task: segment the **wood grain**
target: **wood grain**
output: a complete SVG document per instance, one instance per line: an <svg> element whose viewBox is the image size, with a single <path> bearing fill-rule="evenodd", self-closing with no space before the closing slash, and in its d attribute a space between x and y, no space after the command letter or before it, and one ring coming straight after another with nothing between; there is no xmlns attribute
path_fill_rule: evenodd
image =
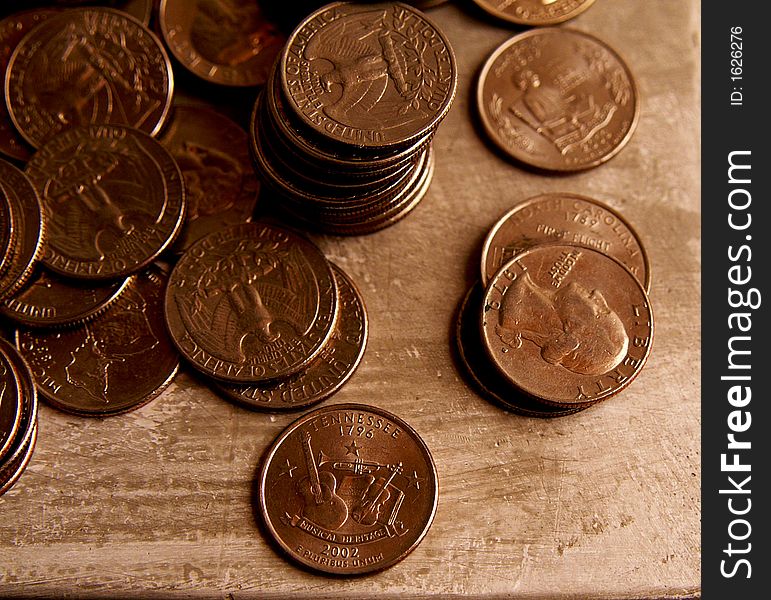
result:
<svg viewBox="0 0 771 600"><path fill-rule="evenodd" d="M408 558L387 571L366 578L333 579L305 572L288 563L266 540L254 515L254 479L262 451L296 415L271 415L249 411L219 397L189 373L182 373L163 395L136 412L103 420L72 417L42 405L37 449L24 476L0 501L0 596L108 598L399 597L452 596L538 598L654 598L699 596L700 572L700 371L699 2L602 0L567 25L599 36L624 56L638 80L643 105L639 126L629 145L607 164L583 173L553 178L528 172L498 156L475 125L473 98L475 75L490 52L516 31L486 18L467 1L459 1L430 11L455 48L461 75L457 100L436 136L437 167L430 193L403 222L372 236L353 238L312 236L329 258L342 267L361 288L370 318L370 341L362 364L345 388L327 402L367 402L397 413L420 433L433 453L440 477L440 499L435 521L425 540ZM497 218L517 202L538 193L568 191L595 197L623 213L644 240L654 269L651 294L657 333L650 360L637 380L624 393L576 415L550 420L525 418L502 411L469 388L453 357L451 337L457 306L477 276L482 237Z"/></svg>

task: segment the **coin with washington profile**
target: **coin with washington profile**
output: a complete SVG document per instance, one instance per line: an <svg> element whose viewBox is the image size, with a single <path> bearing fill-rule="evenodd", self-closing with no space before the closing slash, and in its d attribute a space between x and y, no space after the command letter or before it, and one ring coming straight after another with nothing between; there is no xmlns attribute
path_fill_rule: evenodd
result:
<svg viewBox="0 0 771 600"><path fill-rule="evenodd" d="M621 263L598 251L575 245L555 243L535 246L520 253L502 267L488 283L480 316L482 341L489 358L503 376L524 392L543 402L560 406L589 404L610 397L628 386L641 371L649 355L653 339L653 316L647 293L635 276Z"/></svg>
<svg viewBox="0 0 771 600"><path fill-rule="evenodd" d="M338 404L318 409L303 416L288 426L277 438L267 452L259 474L257 501L260 514L270 535L291 560L314 570L335 575L359 575L387 568L406 557L424 538L432 522L437 507L438 487L436 468L428 448L416 431L397 416L377 407L360 404Z"/></svg>

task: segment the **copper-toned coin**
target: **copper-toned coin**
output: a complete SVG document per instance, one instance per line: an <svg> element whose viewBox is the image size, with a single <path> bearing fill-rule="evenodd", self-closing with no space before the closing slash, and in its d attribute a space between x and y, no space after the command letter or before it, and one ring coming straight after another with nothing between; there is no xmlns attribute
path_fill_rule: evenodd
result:
<svg viewBox="0 0 771 600"><path fill-rule="evenodd" d="M359 291L349 277L338 266L332 265L338 289L339 316L331 338L318 357L296 376L260 385L246 385L218 384L219 388L229 397L247 405L268 410L294 410L310 406L326 399L340 389L355 371L363 356L367 341L368 325L366 310Z"/></svg>
<svg viewBox="0 0 771 600"><path fill-rule="evenodd" d="M13 296L5 299L0 304L0 314L26 326L37 327L52 327L78 323L92 318L105 309L118 298L129 282L130 278L105 282L85 282L62 277L46 270L43 266L38 266L27 284Z"/></svg>
<svg viewBox="0 0 771 600"><path fill-rule="evenodd" d="M172 53L183 66L197 76L213 83L234 86L250 86L261 85L266 81L270 68L286 41L284 36L264 15L258 3L253 0L160 0L159 19L162 34Z"/></svg>
<svg viewBox="0 0 771 600"><path fill-rule="evenodd" d="M20 12L11 15L0 21L0 73L6 72L12 53L18 44L29 31L48 17L56 13L51 10L40 9ZM30 158L33 150L18 132L12 121L7 108L3 90L0 105L0 153L17 160L26 161Z"/></svg>
<svg viewBox="0 0 771 600"><path fill-rule="evenodd" d="M16 237L18 225L14 223L14 218L9 200L0 187L0 277L4 273L15 250Z"/></svg>
<svg viewBox="0 0 771 600"><path fill-rule="evenodd" d="M280 547L291 559L315 570L338 575L356 575L385 569L402 559L418 545L428 531L436 510L438 491L437 473L429 450L417 433L401 419L379 408L358 404L339 404L318 409L301 417L281 433L268 451L259 476L259 509L268 530Z"/></svg>
<svg viewBox="0 0 771 600"><path fill-rule="evenodd" d="M554 25L568 20L581 14L593 4L595 0L473 0L476 4L488 13L502 20L521 25L535 26Z"/></svg>
<svg viewBox="0 0 771 600"><path fill-rule="evenodd" d="M155 0L52 0L54 4L63 8L70 7L95 6L105 6L125 12L129 14L146 25L149 25Z"/></svg>
<svg viewBox="0 0 771 600"><path fill-rule="evenodd" d="M47 402L64 411L87 416L109 416L138 408L159 395L171 381L178 368L179 356L169 338L163 316L162 304L167 278L159 269L154 267L132 279L128 287L105 312L79 327L46 331L18 329L16 340L18 348L30 364L38 390Z"/></svg>
<svg viewBox="0 0 771 600"><path fill-rule="evenodd" d="M151 135L160 131L166 119L171 103L173 83L170 61L160 42L142 23L122 11L104 8L83 8L64 11L47 19L19 43L10 60L6 75L5 90L9 111L13 122L24 138L36 148L60 131L74 126L112 123L134 127Z"/></svg>
<svg viewBox="0 0 771 600"><path fill-rule="evenodd" d="M0 346L0 465L2 465L15 439L22 413L22 392L14 365Z"/></svg>
<svg viewBox="0 0 771 600"><path fill-rule="evenodd" d="M551 193L532 197L518 204L501 217L486 237L483 248L481 266L483 284L487 283L494 274L519 251L536 244L546 242L564 242L593 248L622 262L649 291L651 274L648 257L640 238L629 223L614 209L592 198L570 193Z"/></svg>
<svg viewBox="0 0 771 600"><path fill-rule="evenodd" d="M443 33L421 12L407 5L395 3L365 4L336 2L325 6L308 16L292 33L280 59L279 74L283 92L290 108L307 128L325 139L348 146L379 149L410 144L437 126L447 113L454 97L457 84L457 71L453 51Z"/></svg>
<svg viewBox="0 0 771 600"><path fill-rule="evenodd" d="M542 403L524 394L509 381L501 375L488 359L481 342L479 327L479 316L482 306L484 288L478 282L467 293L459 310L455 336L459 357L477 389L486 397L513 412L531 417L548 418L568 415L582 410L585 406L575 406L567 408L561 408Z"/></svg>
<svg viewBox="0 0 771 600"><path fill-rule="evenodd" d="M31 182L23 172L4 160L0 160L0 194L4 195L10 208L10 217L15 231L11 233L14 238L8 248L10 252L4 258L4 268L0 275L0 300L12 295L21 288L33 273L34 267L43 250L46 228L40 199Z"/></svg>
<svg viewBox="0 0 771 600"><path fill-rule="evenodd" d="M67 276L85 279L104 279L122 277L140 270L149 264L174 241L184 220L186 203L181 171L171 155L159 142L140 131L121 126L102 125L72 128L51 139L27 164L26 172L40 194L45 208L49 235L43 262L53 271Z"/></svg>
<svg viewBox="0 0 771 600"><path fill-rule="evenodd" d="M648 358L653 338L653 316L646 292L635 276L619 262L600 252L581 246L555 243L534 246L515 256L488 283L480 319L483 344L492 362L505 377L524 392L544 402L561 406L583 405L606 398L624 389L639 373Z"/></svg>
<svg viewBox="0 0 771 600"><path fill-rule="evenodd" d="M583 32L562 28L537 28L515 36L497 48L484 65L477 88L477 103L484 129L492 141L511 157L536 168L553 171L572 171L594 167L610 159L629 141L636 126L639 113L638 93L631 72L616 52L596 38Z"/></svg>
<svg viewBox="0 0 771 600"><path fill-rule="evenodd" d="M182 354L196 368L214 378L235 383L256 383L289 376L301 371L321 352L333 331L338 309L336 284L333 272L321 251L309 241L289 231L264 223L248 223L217 231L199 240L179 260L171 275L165 303L166 318L172 338Z"/></svg>
<svg viewBox="0 0 771 600"><path fill-rule="evenodd" d="M260 186L250 159L248 135L241 127L228 118L211 109L192 106L175 106L169 126L164 131L160 140L176 160L183 173L188 206L186 220L173 250L181 253L201 237L216 230L231 225L250 221L257 200Z"/></svg>
<svg viewBox="0 0 771 600"><path fill-rule="evenodd" d="M18 387L21 404L18 427L12 441L0 466L0 495L8 490L19 477L26 466L35 443L37 428L38 401L37 395L29 365L21 356L15 347L4 339L0 337L0 355L4 356L11 364L18 382Z"/></svg>
<svg viewBox="0 0 771 600"><path fill-rule="evenodd" d="M0 496L8 491L17 481L21 476L29 463L32 456L37 438L38 427L35 423L28 440L17 455L13 460L4 465L0 466Z"/></svg>

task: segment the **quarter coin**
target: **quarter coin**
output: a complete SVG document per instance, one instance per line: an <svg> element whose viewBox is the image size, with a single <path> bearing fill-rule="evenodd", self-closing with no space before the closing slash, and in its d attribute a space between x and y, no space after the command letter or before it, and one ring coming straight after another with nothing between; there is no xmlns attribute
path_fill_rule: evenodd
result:
<svg viewBox="0 0 771 600"><path fill-rule="evenodd" d="M424 14L410 6L398 3L366 4L335 2L319 9L310 15L294 30L280 56L279 75L283 93L291 110L307 128L323 138L342 145L378 149L410 144L437 126L447 113L455 95L458 75L453 51L446 37Z"/></svg>
<svg viewBox="0 0 771 600"><path fill-rule="evenodd" d="M635 276L619 262L600 252L580 246L554 243L534 246L517 255L497 272L486 288L480 320L483 345L491 361L505 378L525 393L543 402L565 407L589 404L609 397L627 387L640 372L649 355L653 339L653 316L646 292Z"/></svg>
<svg viewBox="0 0 771 600"><path fill-rule="evenodd" d="M9 358L3 351L4 345L0 350L0 467L4 462L5 458L14 442L22 412L22 393L14 365Z"/></svg>
<svg viewBox="0 0 771 600"><path fill-rule="evenodd" d="M482 280L484 285L507 262L518 252L535 244L547 242L563 242L590 247L609 255L623 263L643 284L647 291L650 286L650 263L642 242L630 223L614 209L592 198L572 193L551 193L532 197L516 205L499 219L485 239L482 254Z"/></svg>
<svg viewBox="0 0 771 600"><path fill-rule="evenodd" d="M171 275L165 301L166 318L172 338L182 355L197 369L213 378L234 383L258 383L293 375L306 368L321 352L334 330L338 309L335 277L325 257L313 243L295 233L266 223L247 223L216 231L199 240L180 258Z"/></svg>
<svg viewBox="0 0 771 600"><path fill-rule="evenodd" d="M637 123L639 112L638 92L631 72L618 54L603 42L586 33L564 28L537 28L520 34L503 43L489 58L482 69L477 88L477 104L484 130L492 141L507 155L535 168L551 171L575 171L600 165L618 153L630 139Z"/></svg>
<svg viewBox="0 0 771 600"><path fill-rule="evenodd" d="M367 341L368 329L367 315L363 300L355 285L342 269L333 264L332 269L335 275L338 291L339 316L330 340L309 366L294 377L258 385L240 385L219 383L217 387L229 397L248 406L269 410L294 410L304 408L325 400L341 388L357 368L363 356Z"/></svg>
<svg viewBox="0 0 771 600"><path fill-rule="evenodd" d="M318 571L338 575L356 575L385 569L403 558L416 547L426 534L435 514L438 496L437 472L429 450L416 431L398 417L379 408L358 404L338 404L318 409L301 417L280 434L267 453L259 477L259 510L271 537L292 560Z"/></svg>
<svg viewBox="0 0 771 600"><path fill-rule="evenodd" d="M111 123L133 127L153 136L163 127L170 108L173 86L171 65L163 46L151 31L138 20L121 11L105 8L81 8L63 11L46 19L19 43L10 59L5 81L5 91L9 112L14 124L24 138L36 149L58 132L71 127Z"/></svg>
<svg viewBox="0 0 771 600"><path fill-rule="evenodd" d="M57 135L35 154L26 167L26 172L41 197L45 210L49 234L43 261L48 268L62 275L82 279L108 279L121 278L141 270L157 258L176 238L184 221L186 205L182 174L175 160L159 142L138 130L116 125L97 125L70 129Z"/></svg>
<svg viewBox="0 0 771 600"><path fill-rule="evenodd" d="M140 407L159 395L170 383L178 368L179 356L169 338L163 316L162 307L167 278L160 269L154 267L133 278L121 296L102 314L78 327L45 331L39 330L18 329L16 335L17 347L31 366L37 388L48 403L64 411L85 416L107 416L126 412Z"/></svg>
<svg viewBox="0 0 771 600"><path fill-rule="evenodd" d="M265 83L270 68L285 43L285 37L264 15L258 3L253 0L161 0L159 8L159 21L162 34L172 53L185 68L197 76L212 83L233 86L253 86Z"/></svg>

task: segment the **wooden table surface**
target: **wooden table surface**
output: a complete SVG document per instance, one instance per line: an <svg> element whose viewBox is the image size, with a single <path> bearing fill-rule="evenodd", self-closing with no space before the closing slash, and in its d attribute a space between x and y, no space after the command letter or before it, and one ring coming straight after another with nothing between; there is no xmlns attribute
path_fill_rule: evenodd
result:
<svg viewBox="0 0 771 600"><path fill-rule="evenodd" d="M439 475L440 495L436 518L426 538L409 557L384 572L362 578L334 579L306 572L287 562L264 538L254 511L254 480L260 457L273 438L299 414L272 415L247 410L219 397L185 372L165 393L138 411L106 419L78 418L41 405L37 447L29 467L13 489L0 498L0 597L61 596L92 598L402 597L451 596L538 598L650 598L699 596L700 574L700 228L699 5L697 1L646 0L601 0L567 25L599 36L625 57L638 82L642 103L640 123L629 145L607 164L582 173L557 177L531 173L501 158L483 139L473 119L475 76L487 56L515 31L486 18L466 0L429 11L454 45L460 70L459 95L436 136L437 170L429 194L406 220L377 234L351 238L312 236L329 258L342 267L362 289L372 332L363 362L346 387L326 403L366 402L396 413L418 431L433 452ZM457 306L477 275L482 238L498 216L526 197L560 190L592 196L616 208L638 229L654 266L651 295L656 331L652 356L637 380L624 392L581 413L552 420L525 418L499 409L470 388L453 357L452 334Z"/></svg>

